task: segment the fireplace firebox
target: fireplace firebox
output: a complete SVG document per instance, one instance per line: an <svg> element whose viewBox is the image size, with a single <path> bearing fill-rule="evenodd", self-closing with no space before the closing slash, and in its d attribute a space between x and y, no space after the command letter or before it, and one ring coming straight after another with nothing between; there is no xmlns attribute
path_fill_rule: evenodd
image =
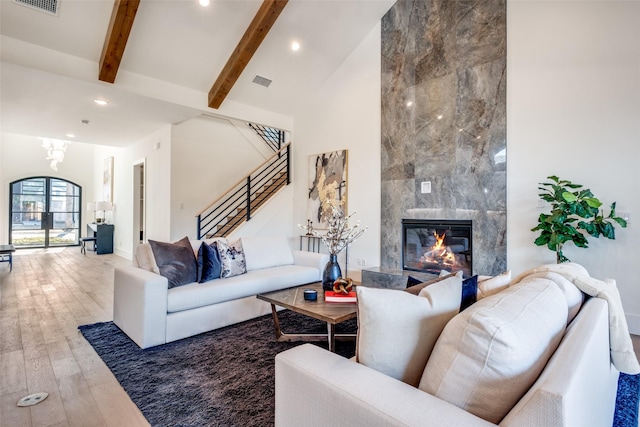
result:
<svg viewBox="0 0 640 427"><path fill-rule="evenodd" d="M472 253L472 220L442 220L402 219L402 264L404 270L417 271L438 274L443 270L452 271L462 270L465 278L472 275Z"/></svg>

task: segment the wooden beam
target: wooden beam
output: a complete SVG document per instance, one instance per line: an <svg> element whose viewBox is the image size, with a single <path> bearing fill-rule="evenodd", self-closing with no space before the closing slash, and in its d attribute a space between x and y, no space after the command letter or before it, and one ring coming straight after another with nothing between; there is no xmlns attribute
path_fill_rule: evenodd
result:
<svg viewBox="0 0 640 427"><path fill-rule="evenodd" d="M208 104L210 108L218 109L262 42L284 8L289 0L264 0L260 8L238 44L209 92L208 99Z"/></svg>
<svg viewBox="0 0 640 427"><path fill-rule="evenodd" d="M99 80L110 83L114 83L130 33L140 1L141 0L115 0L111 18L104 44L100 60Z"/></svg>

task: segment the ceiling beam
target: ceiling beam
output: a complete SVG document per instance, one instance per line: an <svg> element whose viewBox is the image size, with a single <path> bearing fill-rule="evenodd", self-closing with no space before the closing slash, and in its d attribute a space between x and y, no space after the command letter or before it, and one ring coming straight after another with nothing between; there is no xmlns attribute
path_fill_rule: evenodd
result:
<svg viewBox="0 0 640 427"><path fill-rule="evenodd" d="M208 94L208 104L210 108L218 109L262 42L289 0L264 0L260 8L227 62Z"/></svg>
<svg viewBox="0 0 640 427"><path fill-rule="evenodd" d="M99 65L99 80L110 83L114 83L125 49L140 1L141 0L115 0L111 18L103 47Z"/></svg>

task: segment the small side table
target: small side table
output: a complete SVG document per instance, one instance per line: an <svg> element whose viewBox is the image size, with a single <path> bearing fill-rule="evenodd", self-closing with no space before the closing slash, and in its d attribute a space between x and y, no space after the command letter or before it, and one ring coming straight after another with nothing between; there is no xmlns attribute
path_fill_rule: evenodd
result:
<svg viewBox="0 0 640 427"><path fill-rule="evenodd" d="M0 262L8 262L10 267L10 271L12 271L12 253L16 251L13 245L0 245Z"/></svg>

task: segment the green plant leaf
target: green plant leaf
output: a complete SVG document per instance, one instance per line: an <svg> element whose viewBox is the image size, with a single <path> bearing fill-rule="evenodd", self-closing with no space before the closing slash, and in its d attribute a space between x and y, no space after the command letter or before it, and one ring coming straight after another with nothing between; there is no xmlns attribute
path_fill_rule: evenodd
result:
<svg viewBox="0 0 640 427"><path fill-rule="evenodd" d="M613 240L615 239L615 229L612 223L608 222L605 222L602 231L603 236Z"/></svg>
<svg viewBox="0 0 640 427"><path fill-rule="evenodd" d="M562 193L562 197L566 202L571 203L575 202L577 200L577 196L574 194L570 192L565 191L563 192Z"/></svg>
<svg viewBox="0 0 640 427"><path fill-rule="evenodd" d="M593 208L599 208L602 204L602 203L598 198L592 197L587 197L584 199L589 206Z"/></svg>
<svg viewBox="0 0 640 427"><path fill-rule="evenodd" d="M549 241L549 236L547 235L542 235L535 239L534 243L538 246L542 246L547 244Z"/></svg>
<svg viewBox="0 0 640 427"><path fill-rule="evenodd" d="M622 228L626 228L627 226L627 221L622 218L618 217L613 217L612 220L616 221Z"/></svg>

